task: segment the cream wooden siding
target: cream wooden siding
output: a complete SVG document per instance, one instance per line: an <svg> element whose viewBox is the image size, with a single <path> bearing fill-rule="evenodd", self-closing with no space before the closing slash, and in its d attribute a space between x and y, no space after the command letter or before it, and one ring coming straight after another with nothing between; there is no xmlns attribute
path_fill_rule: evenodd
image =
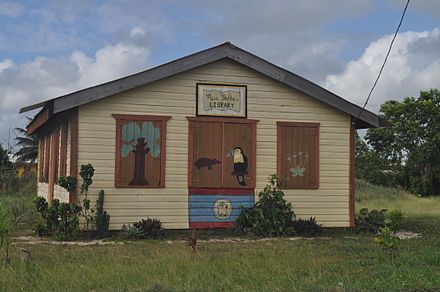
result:
<svg viewBox="0 0 440 292"><path fill-rule="evenodd" d="M349 226L349 136L350 116L319 102L314 99L288 87L261 74L229 60L222 60L113 96L79 107L79 142L78 165L92 163L96 170L93 185L89 193L95 195L102 189L106 192L105 207L111 215L111 228L119 228L121 224L130 223L149 216L160 218L167 228L188 228L187 154L188 150L188 124L186 117L195 115L195 102L196 82L219 82L245 84L248 86L248 118L260 120L257 126L257 192L264 187L268 176L276 172L276 121L307 121L320 123L320 185L318 190L286 190L286 197L292 203L296 214L304 218L314 216L318 221L326 226ZM114 188L115 144L115 121L111 113L166 115L173 116L168 123L166 163L166 189L141 189Z"/></svg>
<svg viewBox="0 0 440 292"><path fill-rule="evenodd" d="M48 191L48 185L47 183L39 182L37 184L37 192L38 196L44 197L47 201Z"/></svg>

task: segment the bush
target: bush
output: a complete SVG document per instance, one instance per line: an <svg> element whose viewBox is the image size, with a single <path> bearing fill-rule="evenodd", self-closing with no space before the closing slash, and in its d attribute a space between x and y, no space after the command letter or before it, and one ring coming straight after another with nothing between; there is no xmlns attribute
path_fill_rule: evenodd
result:
<svg viewBox="0 0 440 292"><path fill-rule="evenodd" d="M382 246L391 256L395 257L397 254L397 250L400 239L394 236L391 229L387 227L381 227L380 229L379 227L378 235L373 238L373 242L380 246Z"/></svg>
<svg viewBox="0 0 440 292"><path fill-rule="evenodd" d="M356 218L356 225L357 229L367 232L378 233L380 229L386 227L390 229L394 233L402 229L403 225L403 213L399 210L395 209L388 211L387 209L377 210L373 210L369 211L368 208L362 208Z"/></svg>
<svg viewBox="0 0 440 292"><path fill-rule="evenodd" d="M53 200L51 206L49 206L46 200L42 197L36 197L34 200L34 204L38 213L39 212L44 222L37 224L35 231L38 235L43 235L45 234L50 235L54 234L58 240L70 240L73 236L73 234L79 230L79 216L81 209L77 204L61 203L57 199Z"/></svg>
<svg viewBox="0 0 440 292"><path fill-rule="evenodd" d="M77 183L76 178L71 176L66 176L68 177L59 177L57 180L56 184L62 187L69 192L73 192L71 191L75 190L76 184Z"/></svg>
<svg viewBox="0 0 440 292"><path fill-rule="evenodd" d="M402 229L403 225L403 215L402 211L397 209L392 209L394 210L387 211L385 215L385 226L389 228L394 233Z"/></svg>
<svg viewBox="0 0 440 292"><path fill-rule="evenodd" d="M92 178L94 174L95 170L91 163L86 165L81 165L80 172L80 177L82 178L81 193L84 197L82 201L81 214L86 221L86 230L89 236L94 226L95 222L95 210L91 206L91 202L88 198L88 191L93 182Z"/></svg>
<svg viewBox="0 0 440 292"><path fill-rule="evenodd" d="M139 239L140 237L139 231L137 228L130 224L126 225L123 225L121 229L121 234L123 238L130 239Z"/></svg>
<svg viewBox="0 0 440 292"><path fill-rule="evenodd" d="M315 218L314 217L310 217L310 219L298 219L294 221L293 220L292 226L295 231L297 235L302 236L308 237L312 237L321 235L323 230L321 225L317 223Z"/></svg>
<svg viewBox="0 0 440 292"><path fill-rule="evenodd" d="M378 233L378 232L381 227L385 227L385 215L386 209L378 210L373 210L369 211L368 208L364 208L359 211L359 213L356 217L356 228L362 231L367 232Z"/></svg>
<svg viewBox="0 0 440 292"><path fill-rule="evenodd" d="M236 220L237 227L241 232L254 234L258 236L285 236L294 235L295 233L293 226L293 222L295 218L295 214L292 210L291 204L284 199L284 193L281 188L279 179L275 174L268 178L268 183L264 189L259 194L259 200L252 208L244 208Z"/></svg>
<svg viewBox="0 0 440 292"><path fill-rule="evenodd" d="M158 219L147 218L146 220L142 219L141 221L137 222L132 225L123 225L121 230L124 237L130 239L147 239L151 238L155 239L160 238L164 236L164 230L161 221Z"/></svg>

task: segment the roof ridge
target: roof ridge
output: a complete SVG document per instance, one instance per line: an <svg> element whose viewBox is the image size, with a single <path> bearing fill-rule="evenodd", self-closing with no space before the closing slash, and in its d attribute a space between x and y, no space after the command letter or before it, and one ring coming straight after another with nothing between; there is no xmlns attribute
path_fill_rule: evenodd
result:
<svg viewBox="0 0 440 292"><path fill-rule="evenodd" d="M54 114L97 100L119 93L168 77L226 58L236 61L242 65L259 72L271 78L313 97L318 100L342 111L352 116L357 116L361 111L361 107L344 99L321 86L299 75L272 63L227 41L220 44L201 51L190 54L154 67L117 79L86 88L31 105L21 108L20 113L41 107L51 106ZM363 127L368 126L380 127L386 123L377 115L369 111L363 111L361 115L359 124Z"/></svg>

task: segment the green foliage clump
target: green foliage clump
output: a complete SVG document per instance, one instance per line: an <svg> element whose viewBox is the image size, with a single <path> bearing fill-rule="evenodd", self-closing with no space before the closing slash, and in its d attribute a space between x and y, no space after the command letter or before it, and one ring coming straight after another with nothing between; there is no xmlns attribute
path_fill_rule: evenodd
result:
<svg viewBox="0 0 440 292"><path fill-rule="evenodd" d="M158 219L151 218L147 218L146 220L142 219L141 221L137 222L132 225L128 224L129 225L123 225L121 230L123 237L130 239L148 239L150 238L155 239L160 238L164 236L164 229L162 226L162 222Z"/></svg>
<svg viewBox="0 0 440 292"><path fill-rule="evenodd" d="M88 192L88 187L92 185L93 181L92 177L93 177L95 170L93 166L90 163L86 165L81 165L80 172L79 174L83 181L81 187L81 194L87 194Z"/></svg>
<svg viewBox="0 0 440 292"><path fill-rule="evenodd" d="M387 211L385 215L385 226L389 228L391 231L395 233L403 228L403 214L401 210L396 209L392 209L392 210Z"/></svg>
<svg viewBox="0 0 440 292"><path fill-rule="evenodd" d="M380 229L386 227L390 229L394 233L400 230L403 226L403 215L402 211L395 209L389 210L385 209L379 210L373 210L369 211L368 208L362 208L359 213L356 217L356 225L357 229L365 232L378 233Z"/></svg>
<svg viewBox="0 0 440 292"><path fill-rule="evenodd" d="M359 213L356 217L356 225L357 229L358 229L365 232L369 232L376 233L378 232L380 228L385 227L385 215L386 209L378 210L373 210L369 211L368 208L362 208L359 212Z"/></svg>
<svg viewBox="0 0 440 292"><path fill-rule="evenodd" d="M81 207L75 204L61 203L57 199L53 200L50 206L43 197L36 197L33 201L37 211L41 216L44 222L38 224L35 230L38 235L55 235L58 240L70 240L79 229L79 216L81 209Z"/></svg>
<svg viewBox="0 0 440 292"><path fill-rule="evenodd" d="M130 239L136 239L140 238L139 230L131 224L126 225L124 224L121 229L121 235L123 238Z"/></svg>
<svg viewBox="0 0 440 292"><path fill-rule="evenodd" d="M89 234L93 227L95 216L94 217L95 210L91 206L91 202L88 198L88 190L93 182L92 178L94 174L95 170L91 163L86 165L81 165L80 173L79 173L82 180L82 184L80 189L81 191L81 195L85 195L82 202L81 214L86 221L86 229Z"/></svg>
<svg viewBox="0 0 440 292"><path fill-rule="evenodd" d="M295 218L295 214L292 210L291 204L284 199L284 193L280 185L280 180L275 174L268 178L268 183L264 189L259 194L259 200L253 207L243 209L236 221L238 229L242 232L247 233L251 233L258 236L267 236L271 237L276 236L285 236L294 235L295 231L292 225Z"/></svg>
<svg viewBox="0 0 440 292"><path fill-rule="evenodd" d="M310 237L318 236L322 234L323 230L322 226L316 222L316 221L315 217L311 217L308 219L299 219L295 220L292 222L292 226L295 231L296 235Z"/></svg>
<svg viewBox="0 0 440 292"><path fill-rule="evenodd" d="M60 177L58 178L56 184L62 187L69 192L75 190L76 182L76 178L71 176L66 176L68 177Z"/></svg>
<svg viewBox="0 0 440 292"><path fill-rule="evenodd" d="M10 261L9 251L10 245L10 233L12 230L13 226L12 217L10 213L3 204L0 204L0 251L4 246L5 248L5 262L7 265Z"/></svg>
<svg viewBox="0 0 440 292"><path fill-rule="evenodd" d="M104 211L104 192L102 189L99 193L98 199L96 203L96 216L95 218L97 235L101 237L106 235L108 231L109 227L109 225L110 215L106 212L108 211Z"/></svg>
<svg viewBox="0 0 440 292"><path fill-rule="evenodd" d="M378 235L373 238L373 242L380 246L381 246L389 253L394 257L397 255L397 250L400 239L394 236L393 231L388 227L381 227L380 229L379 227Z"/></svg>

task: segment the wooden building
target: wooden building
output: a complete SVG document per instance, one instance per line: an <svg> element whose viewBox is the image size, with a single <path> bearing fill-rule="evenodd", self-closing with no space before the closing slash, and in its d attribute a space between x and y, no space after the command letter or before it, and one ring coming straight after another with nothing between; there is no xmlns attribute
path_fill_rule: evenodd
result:
<svg viewBox="0 0 440 292"><path fill-rule="evenodd" d="M28 133L39 132L38 194L50 200L54 198L72 202L78 200L78 190L69 193L55 184L57 176L78 176L80 165L90 163L96 168L94 182L89 193L95 196L102 188L105 192L105 207L111 215L111 228L116 229L122 225L148 217L158 217L166 228L210 228L231 226L240 211L239 206L252 206L257 194L266 184L268 175L276 173L287 181L285 195L299 217L316 217L317 221L326 226L354 226L354 129L385 126L386 122L376 115L357 106L305 79L258 57L229 43L220 45L136 74L22 108L21 112L42 108L27 128Z"/></svg>

